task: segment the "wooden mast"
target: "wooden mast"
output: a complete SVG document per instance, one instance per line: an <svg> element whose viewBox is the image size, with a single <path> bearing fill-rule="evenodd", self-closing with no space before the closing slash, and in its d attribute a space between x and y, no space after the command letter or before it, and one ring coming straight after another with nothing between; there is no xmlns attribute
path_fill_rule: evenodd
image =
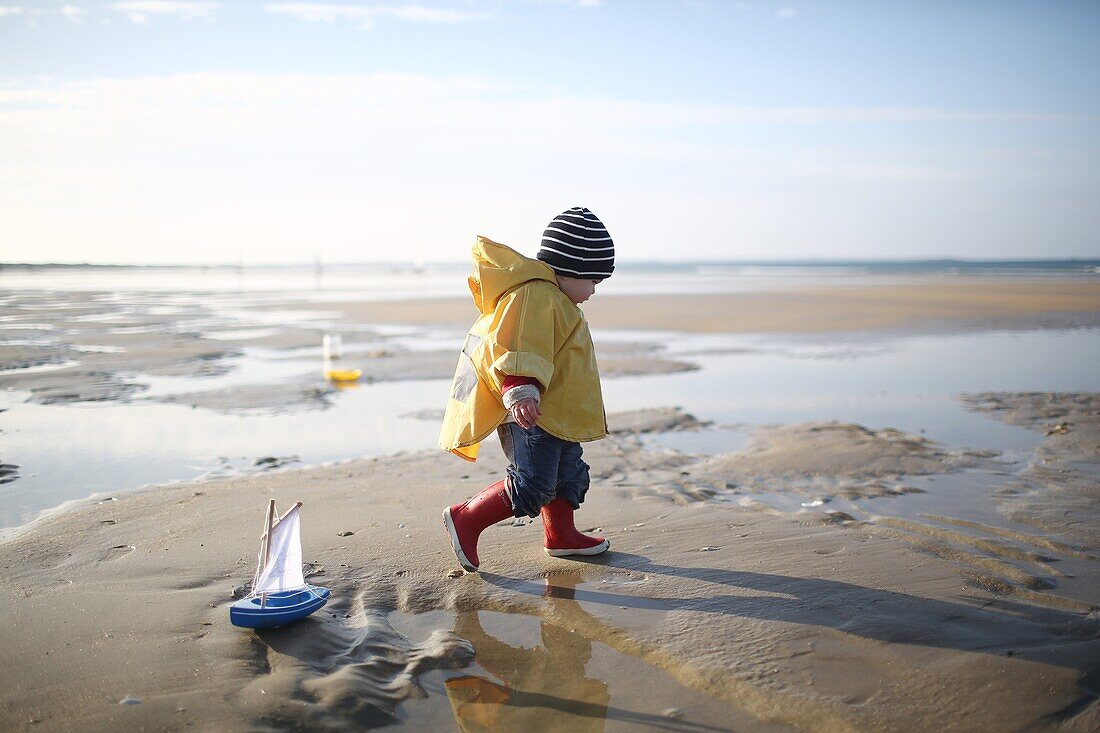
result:
<svg viewBox="0 0 1100 733"><path fill-rule="evenodd" d="M288 515L295 510L303 506L303 502L298 501L288 510L282 516L278 516L274 521L269 530L272 529L284 520L285 520Z"/></svg>
<svg viewBox="0 0 1100 733"><path fill-rule="evenodd" d="M270 499L265 522L265 529L263 537L263 542L262 563L257 577L262 577L269 560L270 548L270 535L276 513L276 503L274 499ZM261 610L266 606L266 592L261 594Z"/></svg>

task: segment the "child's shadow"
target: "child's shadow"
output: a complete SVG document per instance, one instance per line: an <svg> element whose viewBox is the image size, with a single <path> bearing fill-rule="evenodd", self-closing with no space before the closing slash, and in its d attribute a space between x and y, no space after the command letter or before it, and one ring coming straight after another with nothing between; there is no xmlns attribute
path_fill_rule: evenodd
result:
<svg viewBox="0 0 1100 733"><path fill-rule="evenodd" d="M756 592L716 593L682 598L639 595L631 591L632 585L622 586L624 592L556 586L482 573L484 581L520 593L541 596L547 594L587 603L654 611L685 610L828 627L873 640L986 653L1001 656L1011 654L1027 659L1083 671L1094 671L1087 654L1064 653L1067 646L1097 639L1099 622L1097 618L1001 600L979 606L933 599L838 581L711 568L668 566L636 554L615 552L592 558L574 558L580 562L610 566L646 574L667 575Z"/></svg>

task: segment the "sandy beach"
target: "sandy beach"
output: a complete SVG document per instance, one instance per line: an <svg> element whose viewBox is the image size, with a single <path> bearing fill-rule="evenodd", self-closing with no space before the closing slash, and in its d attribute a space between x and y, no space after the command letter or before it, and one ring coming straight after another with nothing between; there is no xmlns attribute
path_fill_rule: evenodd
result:
<svg viewBox="0 0 1100 733"><path fill-rule="evenodd" d="M1063 279L1055 282L1036 280L997 280L959 277L912 279L896 284L833 287L828 289L714 294L619 295L595 298L585 305L585 312L594 328L729 333L779 333L867 331L954 331L959 329L1046 327L1059 328L1097 324L1100 293L1093 278ZM335 302L316 307L339 309L350 318L381 323L443 324L466 327L468 300L463 298L392 302Z"/></svg>
<svg viewBox="0 0 1100 733"><path fill-rule="evenodd" d="M594 482L577 524L608 536L612 551L581 562L543 554L540 521L508 521L487 530L481 542L482 573L460 571L440 524L439 511L499 477L504 461L492 440L474 465L429 449L109 493L67 503L0 538L0 618L8 632L0 646L0 727L12 730L357 730L394 724L417 730L1095 731L1100 722L1100 392L1004 391L991 387L953 395L969 418L1025 434L1019 454L943 442L913 430L830 419L749 426L743 444L723 446L728 429L669 404L611 414L612 437L585 446ZM0 384L42 411L95 402L151 403L211 412L323 410L342 396L335 387L290 362L296 348L315 347L324 327L286 322L264 333L223 328L217 339L157 328L181 314L123 311L90 296L51 311L44 296L4 323L19 345L0 347ZM607 383L649 375L704 380L707 359L668 352L632 332L884 334L1057 330L1095 334L1100 322L1100 284L1092 280L989 280L771 293L595 298L587 308ZM334 591L328 607L293 627L253 633L229 625L227 605L251 580L264 506L272 497L284 508L301 499L308 578ZM440 343L409 351L398 338L369 330L349 334L346 344L372 384L450 378L456 352ZM464 328L472 317L470 303L442 299L411 302L267 303L265 309L331 310L345 324ZM172 380L231 371L231 356L259 343L288 357L286 378L190 391L149 389L149 373ZM434 437L439 414L428 408L406 418ZM60 323L79 324L62 343L35 340ZM629 338L599 340L603 331L631 332Z"/></svg>

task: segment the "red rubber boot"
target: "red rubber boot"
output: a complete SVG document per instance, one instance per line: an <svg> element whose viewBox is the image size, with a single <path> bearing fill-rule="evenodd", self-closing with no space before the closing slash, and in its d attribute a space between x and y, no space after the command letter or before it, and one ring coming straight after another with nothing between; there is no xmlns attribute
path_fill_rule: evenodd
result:
<svg viewBox="0 0 1100 733"><path fill-rule="evenodd" d="M574 511L567 501L561 498L556 498L540 509L544 525L545 551L552 556L558 557L572 555L597 555L609 549L610 543L604 538L585 535L575 528L573 516Z"/></svg>
<svg viewBox="0 0 1100 733"><path fill-rule="evenodd" d="M451 539L452 545L458 560L463 568L469 571L477 571L479 564L477 549L478 537L484 529L493 524L513 516L513 511L505 480L501 480L486 488L476 495L462 503L453 505L444 510L443 519Z"/></svg>

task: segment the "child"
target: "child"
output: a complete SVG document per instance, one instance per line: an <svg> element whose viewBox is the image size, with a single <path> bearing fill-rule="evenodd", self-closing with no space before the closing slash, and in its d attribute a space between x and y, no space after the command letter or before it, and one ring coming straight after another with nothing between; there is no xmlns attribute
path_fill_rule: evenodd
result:
<svg viewBox="0 0 1100 733"><path fill-rule="evenodd" d="M614 244L602 222L586 208L574 207L554 218L545 230L536 261L480 236L473 247L474 271L468 282L480 315L467 336L457 367L440 437L440 446L470 461L476 460L479 443L496 430L509 464L506 477L466 501L444 509L443 518L460 565L471 572L478 568L477 541L482 529L510 517L543 515L545 551L552 556L596 555L610 548L607 539L583 535L574 526L573 513L583 501L589 486L589 471L579 443L603 438L608 435L598 370L588 325L578 305L593 295L597 283L610 276L614 268Z"/></svg>

